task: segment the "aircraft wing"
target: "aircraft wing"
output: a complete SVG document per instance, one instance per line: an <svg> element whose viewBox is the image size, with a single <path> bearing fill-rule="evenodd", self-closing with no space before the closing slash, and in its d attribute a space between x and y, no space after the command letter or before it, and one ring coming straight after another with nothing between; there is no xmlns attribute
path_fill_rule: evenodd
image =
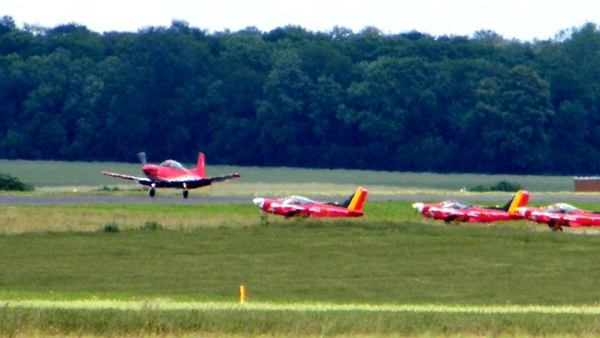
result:
<svg viewBox="0 0 600 338"><path fill-rule="evenodd" d="M598 215L592 214L582 214L580 215L561 215L559 216L551 215L550 218L552 221L566 223L566 225L570 227L589 226L596 226L600 225L600 219Z"/></svg>
<svg viewBox="0 0 600 338"><path fill-rule="evenodd" d="M140 177L122 174L110 172L102 171L101 173L108 176L124 179L133 180L143 185L148 185L152 184L152 180L151 180L146 177Z"/></svg>
<svg viewBox="0 0 600 338"><path fill-rule="evenodd" d="M231 174L230 174L219 176L205 178L205 179L210 181L211 182L219 182L226 181L233 178L238 178L241 176L237 173L233 173Z"/></svg>
<svg viewBox="0 0 600 338"><path fill-rule="evenodd" d="M137 181L139 184L161 188L175 188L194 189L210 185L214 182L220 182L239 177L241 176L237 173L220 176L206 178L202 178L186 176L178 177L174 178L153 180L146 177L141 177L122 174L110 172L102 171L102 174L118 178Z"/></svg>
<svg viewBox="0 0 600 338"><path fill-rule="evenodd" d="M289 218L299 216L305 217L309 217L311 213L308 209L300 206L291 206L291 210L287 212L284 214L285 218Z"/></svg>
<svg viewBox="0 0 600 338"><path fill-rule="evenodd" d="M230 174L221 176L202 178L196 177L185 176L169 179L164 179L159 181L153 182L159 187L180 187L192 189L208 186L215 182L221 182L226 181L230 179L239 177L241 176L237 173Z"/></svg>

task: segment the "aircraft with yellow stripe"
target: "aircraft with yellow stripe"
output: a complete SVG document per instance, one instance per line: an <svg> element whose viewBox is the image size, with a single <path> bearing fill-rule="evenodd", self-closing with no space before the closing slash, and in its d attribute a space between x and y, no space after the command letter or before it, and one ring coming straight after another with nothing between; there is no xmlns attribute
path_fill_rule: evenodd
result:
<svg viewBox="0 0 600 338"><path fill-rule="evenodd" d="M453 222L473 222L490 223L498 221L503 221L523 219L523 215L518 212L517 208L525 206L529 199L529 192L524 190L520 190L503 206L483 206L473 205L466 202L455 200L448 200L435 204L415 203L411 206L424 217L440 220L444 220L446 223Z"/></svg>
<svg viewBox="0 0 600 338"><path fill-rule="evenodd" d="M358 187L354 194L344 202L339 204L335 202L317 202L305 197L295 195L282 199L253 198L253 203L263 212L283 216L287 218L294 217L358 217L363 216L362 206L367 196L368 190L362 187Z"/></svg>

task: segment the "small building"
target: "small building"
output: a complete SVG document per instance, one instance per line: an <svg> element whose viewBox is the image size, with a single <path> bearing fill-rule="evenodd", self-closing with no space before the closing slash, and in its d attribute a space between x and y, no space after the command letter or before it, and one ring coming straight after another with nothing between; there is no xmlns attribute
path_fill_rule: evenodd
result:
<svg viewBox="0 0 600 338"><path fill-rule="evenodd" d="M600 177L596 176L590 176L588 177L574 177L574 192L600 192Z"/></svg>

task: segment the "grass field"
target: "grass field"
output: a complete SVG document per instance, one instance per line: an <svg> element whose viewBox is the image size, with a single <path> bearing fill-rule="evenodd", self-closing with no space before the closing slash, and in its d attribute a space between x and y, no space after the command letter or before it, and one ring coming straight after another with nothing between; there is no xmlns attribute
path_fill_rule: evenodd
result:
<svg viewBox="0 0 600 338"><path fill-rule="evenodd" d="M537 192L554 192L573 191L573 176L526 176L504 175L447 174L392 172L373 171L281 168L236 167L228 166L211 166L208 158L207 174L217 175L239 171L241 177L224 184L219 184L200 190L200 193L216 194L253 193L273 190L280 191L323 192L341 186L347 191L346 187L353 191L357 184L371 187L371 193L382 194L400 191L421 191L440 190L457 191L463 188L469 189L480 185L491 186L503 180L520 184L523 188ZM103 170L141 176L140 164L135 163L69 162L35 161L16 161L0 160L0 172L15 176L25 183L33 184L38 190L79 187L97 189L101 187L118 187L125 189L139 186L128 181L107 177L99 173ZM330 189L323 189L324 184Z"/></svg>
<svg viewBox="0 0 600 338"><path fill-rule="evenodd" d="M12 230L7 223L1 224L6 233L0 236L0 297L6 305L0 310L0 335L36 334L124 336L211 334L215 335L332 336L338 335L499 336L594 336L600 333L598 322L600 289L595 287L600 276L595 257L600 257L600 237L577 232L553 233L544 227L515 221L507 224L447 226L436 222L424 222L410 210L410 202L380 202L367 204L365 218L349 220L284 220L271 216L263 220L252 205L158 205L0 206L0 214L13 218ZM238 304L238 286L245 285L249 293L245 305ZM106 223L118 227L119 232L105 232ZM72 219L89 220L89 224L72 224Z"/></svg>
<svg viewBox="0 0 600 338"><path fill-rule="evenodd" d="M500 223L492 226L474 224L457 226L422 220L405 201L366 202L364 218L347 220L282 219L272 216L263 219L252 204L108 204L28 206L0 205L0 305L0 336L443 336L598 336L600 332L600 269L596 268L600 252L600 238L594 228L553 233L547 227L523 222ZM255 189L329 191L352 191L360 178L382 189L381 194L408 189L421 189L420 181L428 181L427 190L454 190L459 175L442 175L284 169L263 169L226 167L213 173L240 171L247 182L231 180L223 194ZM38 179L36 195L83 186L94 186L80 164L55 164L64 180L54 185L41 183L47 173L47 163L28 174ZM238 288L244 284L249 294L245 304L238 303ZM537 176L539 186L551 186L558 178ZM394 175L414 175L409 184L401 185ZM18 161L19 172L24 175L31 162ZM132 165L133 171L114 167L114 171L136 174L139 165ZM576 202L581 208L596 209L593 202ZM98 175L98 164L89 164L99 179L115 180ZM493 185L499 177L484 177ZM467 180L478 181L478 175ZM216 193L207 189L200 193Z"/></svg>

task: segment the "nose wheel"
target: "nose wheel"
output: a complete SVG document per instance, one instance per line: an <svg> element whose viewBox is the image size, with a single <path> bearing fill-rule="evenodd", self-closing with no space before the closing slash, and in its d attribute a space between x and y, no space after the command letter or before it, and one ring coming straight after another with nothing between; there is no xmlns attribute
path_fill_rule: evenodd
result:
<svg viewBox="0 0 600 338"><path fill-rule="evenodd" d="M184 199L187 199L189 194L188 190L183 190L182 194Z"/></svg>
<svg viewBox="0 0 600 338"><path fill-rule="evenodd" d="M152 187L149 191L149 195L150 197L154 197L156 192L154 187Z"/></svg>

